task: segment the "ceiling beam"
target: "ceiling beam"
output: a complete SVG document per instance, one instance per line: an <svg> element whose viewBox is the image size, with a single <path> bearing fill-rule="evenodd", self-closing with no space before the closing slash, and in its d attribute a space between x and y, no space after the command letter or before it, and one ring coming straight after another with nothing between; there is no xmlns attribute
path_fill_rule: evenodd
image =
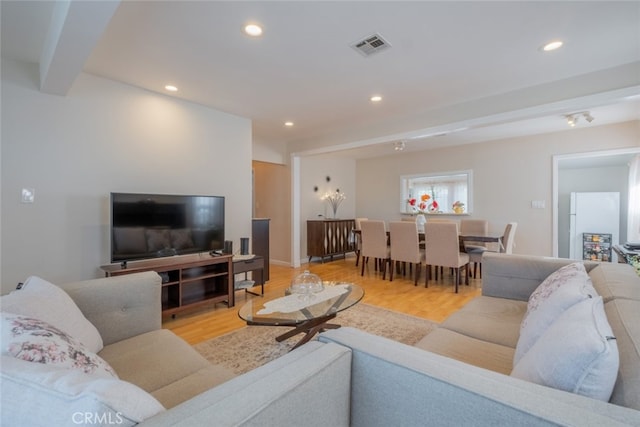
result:
<svg viewBox="0 0 640 427"><path fill-rule="evenodd" d="M97 2L80 0L66 0L56 2L52 19L40 59L40 90L47 93L66 96L77 76L81 73L85 63L106 28L121 0L101 1Z"/></svg>

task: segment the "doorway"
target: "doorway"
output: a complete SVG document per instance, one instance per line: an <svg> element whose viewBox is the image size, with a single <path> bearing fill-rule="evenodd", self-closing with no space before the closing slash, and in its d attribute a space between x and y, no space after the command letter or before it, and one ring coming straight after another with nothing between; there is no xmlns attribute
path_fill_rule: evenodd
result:
<svg viewBox="0 0 640 427"><path fill-rule="evenodd" d="M598 152L558 155L553 157L553 198L554 214L553 221L553 257L569 258L569 193L574 192L580 192L611 191L620 192L620 242L626 241L628 217L628 184L629 164L635 155L640 154L640 148L630 148L632 149L611 150Z"/></svg>

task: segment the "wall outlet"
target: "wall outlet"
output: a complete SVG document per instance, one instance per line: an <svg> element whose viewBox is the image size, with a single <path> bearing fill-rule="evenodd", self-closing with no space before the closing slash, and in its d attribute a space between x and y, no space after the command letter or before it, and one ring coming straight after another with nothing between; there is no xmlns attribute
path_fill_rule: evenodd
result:
<svg viewBox="0 0 640 427"><path fill-rule="evenodd" d="M532 200L531 203L531 207L535 209L544 209L545 207L545 200Z"/></svg>
<svg viewBox="0 0 640 427"><path fill-rule="evenodd" d="M24 188L22 189L21 198L21 202L24 203L34 203L35 199L35 190L32 188Z"/></svg>

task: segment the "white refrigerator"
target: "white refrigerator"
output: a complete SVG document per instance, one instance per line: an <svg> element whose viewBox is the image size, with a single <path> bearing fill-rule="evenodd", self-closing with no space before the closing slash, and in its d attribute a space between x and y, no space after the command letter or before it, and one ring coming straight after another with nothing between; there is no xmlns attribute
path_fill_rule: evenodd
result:
<svg viewBox="0 0 640 427"><path fill-rule="evenodd" d="M570 203L570 232L569 253L571 259L580 260L585 259L585 252L606 251L612 255L605 255L605 261L612 261L616 254L610 248L618 243L619 239L620 215L620 192L572 192ZM607 235L611 235L611 241L606 241Z"/></svg>

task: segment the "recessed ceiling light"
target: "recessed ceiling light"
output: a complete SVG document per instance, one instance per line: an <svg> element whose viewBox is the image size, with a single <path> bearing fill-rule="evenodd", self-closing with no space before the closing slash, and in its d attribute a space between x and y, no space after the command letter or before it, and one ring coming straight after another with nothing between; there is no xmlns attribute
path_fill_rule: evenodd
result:
<svg viewBox="0 0 640 427"><path fill-rule="evenodd" d="M244 27L244 29L245 33L251 36L256 37L262 35L263 30L262 29L259 25L255 24L249 24Z"/></svg>
<svg viewBox="0 0 640 427"><path fill-rule="evenodd" d="M555 50L559 48L563 45L563 42L558 40L547 43L542 48L543 51L551 51Z"/></svg>
<svg viewBox="0 0 640 427"><path fill-rule="evenodd" d="M294 126L294 123L290 121L288 121L284 123L285 126L290 127Z"/></svg>
<svg viewBox="0 0 640 427"><path fill-rule="evenodd" d="M375 95L370 98L370 101L375 102L380 102L382 99L383 98L379 95Z"/></svg>
<svg viewBox="0 0 640 427"><path fill-rule="evenodd" d="M178 88L176 86L170 85L166 85L165 88L167 91L174 92L178 91Z"/></svg>

